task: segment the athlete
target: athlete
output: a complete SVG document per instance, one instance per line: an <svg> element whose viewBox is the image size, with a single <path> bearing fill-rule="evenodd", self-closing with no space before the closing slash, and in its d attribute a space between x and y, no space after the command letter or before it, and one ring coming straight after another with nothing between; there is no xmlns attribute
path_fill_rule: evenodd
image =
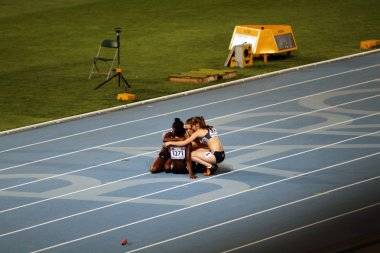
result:
<svg viewBox="0 0 380 253"><path fill-rule="evenodd" d="M184 140L175 141L171 141L165 142L164 146L185 146L194 141L198 139L202 143L207 144L208 149L202 147L192 151L191 156L192 161L205 166L206 168L204 175L208 176L214 173L218 168L217 164L222 162L225 158L225 153L217 131L214 127L207 125L203 117L202 116L192 117L191 124L193 132L190 137Z"/></svg>
<svg viewBox="0 0 380 253"><path fill-rule="evenodd" d="M170 154L168 148L163 145L157 157L150 166L150 172L153 173L159 173L164 171L168 173L170 173L171 172L170 167L170 161L168 161L170 157ZM172 139L173 133L172 131L168 131L163 134L163 142L168 141Z"/></svg>
<svg viewBox="0 0 380 253"><path fill-rule="evenodd" d="M186 133L186 138L189 138L195 131L193 130L192 125L193 118L188 118L190 119L187 119L184 125L184 126ZM193 151L200 148L208 148L207 144L203 143L201 143L199 139L195 139L195 140L191 142L192 147L191 145L192 151Z"/></svg>
<svg viewBox="0 0 380 253"><path fill-rule="evenodd" d="M163 146L158 156L149 168L152 173L156 173L164 171L169 173L170 172L180 174L184 174L189 173L189 178L194 179L198 177L193 173L193 169L191 159L191 143L182 147L172 146ZM186 131L183 123L179 118L175 118L175 120L172 125L172 131L165 133L163 139L164 142L180 140L184 140L186 137Z"/></svg>

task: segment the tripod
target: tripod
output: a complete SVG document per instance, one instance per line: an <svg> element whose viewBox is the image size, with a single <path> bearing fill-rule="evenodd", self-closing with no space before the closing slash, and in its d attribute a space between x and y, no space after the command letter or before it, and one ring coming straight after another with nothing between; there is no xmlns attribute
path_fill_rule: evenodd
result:
<svg viewBox="0 0 380 253"><path fill-rule="evenodd" d="M120 88L121 80L123 80L125 86L129 88L131 88L131 84L130 86L127 81L124 77L122 73L122 69L120 67L120 38L121 28L115 28L115 30L117 38L117 43L118 61L118 67L113 70L117 73L102 83L98 85L95 89L96 90L107 83L113 79L113 78L118 77L118 85ZM127 88L124 89L127 90Z"/></svg>

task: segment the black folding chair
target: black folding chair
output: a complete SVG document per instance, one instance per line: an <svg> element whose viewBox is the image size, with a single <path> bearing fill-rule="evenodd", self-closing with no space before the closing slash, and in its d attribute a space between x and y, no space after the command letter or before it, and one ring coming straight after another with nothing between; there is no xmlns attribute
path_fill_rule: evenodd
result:
<svg viewBox="0 0 380 253"><path fill-rule="evenodd" d="M103 40L99 47L97 54L94 58L93 61L93 65L89 77L90 80L93 74L103 75L107 75L106 79L108 79L110 76L112 72L113 66L116 60L116 58L118 51L118 42L115 40Z"/></svg>

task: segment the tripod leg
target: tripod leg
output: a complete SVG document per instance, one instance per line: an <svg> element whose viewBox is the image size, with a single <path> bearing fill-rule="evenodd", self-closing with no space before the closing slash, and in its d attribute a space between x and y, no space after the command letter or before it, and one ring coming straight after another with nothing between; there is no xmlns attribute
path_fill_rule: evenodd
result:
<svg viewBox="0 0 380 253"><path fill-rule="evenodd" d="M113 76L102 83L95 88L95 90L96 90L111 80L117 76L118 76L118 73L114 75Z"/></svg>
<svg viewBox="0 0 380 253"><path fill-rule="evenodd" d="M128 88L131 88L131 86L127 81L121 73L121 77Z"/></svg>
<svg viewBox="0 0 380 253"><path fill-rule="evenodd" d="M121 82L120 71L118 74L118 87L120 87L120 80Z"/></svg>

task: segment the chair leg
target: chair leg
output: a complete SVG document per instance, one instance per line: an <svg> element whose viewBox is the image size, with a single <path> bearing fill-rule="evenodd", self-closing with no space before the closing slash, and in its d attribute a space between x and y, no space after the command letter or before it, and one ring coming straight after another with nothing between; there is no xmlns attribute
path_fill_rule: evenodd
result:
<svg viewBox="0 0 380 253"><path fill-rule="evenodd" d="M110 77L113 65L113 63L110 67L110 68L107 75L107 79L109 79L109 77Z"/></svg>
<svg viewBox="0 0 380 253"><path fill-rule="evenodd" d="M91 71L88 78L90 80L91 79L92 75L94 72L94 66L96 65L93 64Z"/></svg>

